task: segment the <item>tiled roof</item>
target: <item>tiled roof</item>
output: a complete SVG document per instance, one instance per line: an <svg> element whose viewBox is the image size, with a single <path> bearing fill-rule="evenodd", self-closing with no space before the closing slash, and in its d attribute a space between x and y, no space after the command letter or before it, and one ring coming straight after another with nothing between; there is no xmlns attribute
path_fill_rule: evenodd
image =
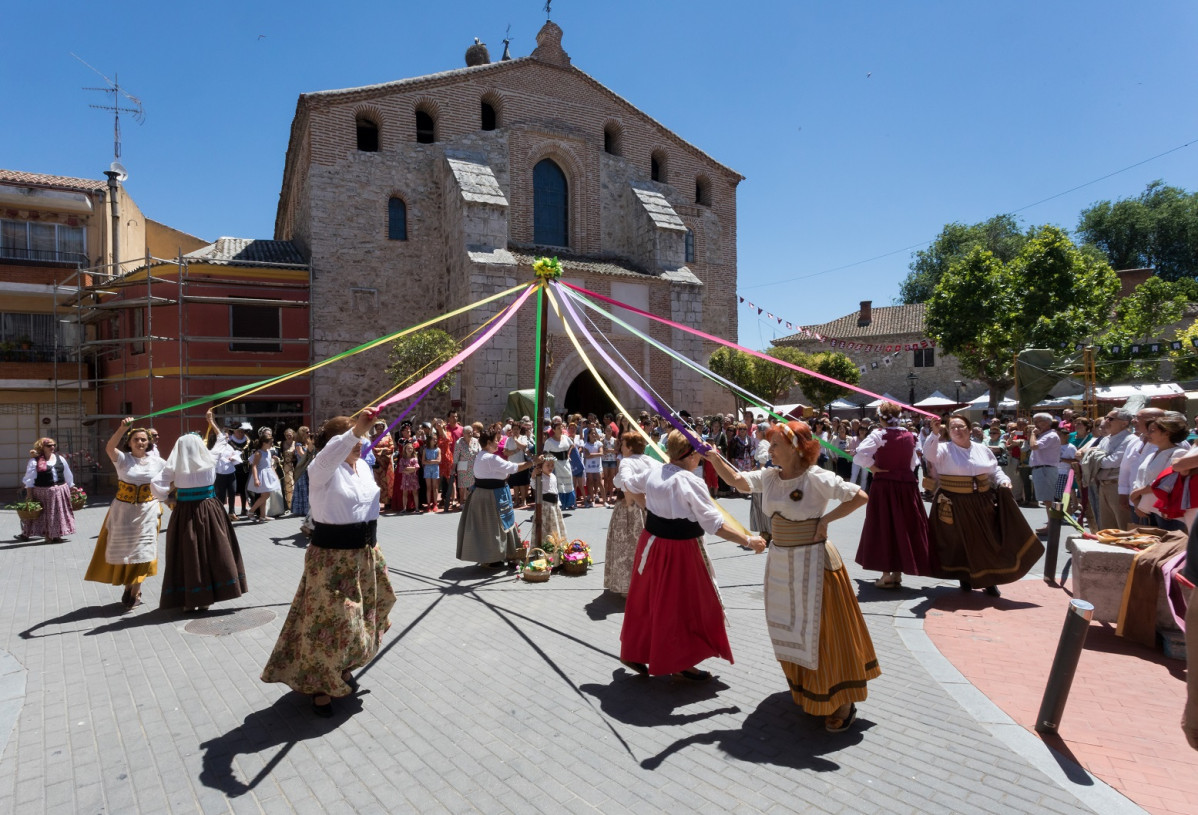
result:
<svg viewBox="0 0 1198 815"><path fill-rule="evenodd" d="M38 173L0 169L0 183L13 183L33 187L63 189L85 192L93 192L102 191L107 188L107 181L60 176Z"/></svg>
<svg viewBox="0 0 1198 815"><path fill-rule="evenodd" d="M925 319L926 303L908 305L873 307L871 311L871 320L868 326L858 326L859 310L826 323L806 326L808 330L834 339L851 339L877 337L905 334L925 334ZM814 340L805 334L797 333L775 340L773 344L789 344Z"/></svg>
<svg viewBox="0 0 1198 815"><path fill-rule="evenodd" d="M306 265L306 260L295 245L290 241L221 237L216 242L202 248L186 254L187 258L200 259L213 262L232 263L240 262Z"/></svg>

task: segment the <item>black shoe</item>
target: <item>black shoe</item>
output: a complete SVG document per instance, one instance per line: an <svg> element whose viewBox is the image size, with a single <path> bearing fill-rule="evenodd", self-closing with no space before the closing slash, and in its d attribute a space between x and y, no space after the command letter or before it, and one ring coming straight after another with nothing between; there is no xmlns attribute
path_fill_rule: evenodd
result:
<svg viewBox="0 0 1198 815"><path fill-rule="evenodd" d="M960 590L967 592L972 590L972 586L969 580L961 579L959 582L960 586Z"/></svg>
<svg viewBox="0 0 1198 815"><path fill-rule="evenodd" d="M993 597L1000 597L1001 593L997 586L990 586L984 589L984 593Z"/></svg>
<svg viewBox="0 0 1198 815"><path fill-rule="evenodd" d="M485 567L490 568L500 568L504 566L504 561L496 561L489 563L485 564Z"/></svg>
<svg viewBox="0 0 1198 815"><path fill-rule="evenodd" d="M342 679L350 688L352 692L356 693L359 688L359 683L350 671L345 671L342 675Z"/></svg>
<svg viewBox="0 0 1198 815"><path fill-rule="evenodd" d="M636 674L642 676L648 676L648 667L646 664L622 659L620 661L624 666L632 671Z"/></svg>
<svg viewBox="0 0 1198 815"><path fill-rule="evenodd" d="M330 700L326 703L318 704L315 699L328 695L322 694L313 696L313 712L318 716L324 718L328 718L332 717L333 713L332 697L326 697Z"/></svg>

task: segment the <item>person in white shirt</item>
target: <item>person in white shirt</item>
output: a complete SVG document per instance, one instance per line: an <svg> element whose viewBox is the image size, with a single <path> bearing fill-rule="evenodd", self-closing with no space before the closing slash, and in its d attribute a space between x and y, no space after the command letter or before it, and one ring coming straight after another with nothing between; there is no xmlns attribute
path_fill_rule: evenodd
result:
<svg viewBox="0 0 1198 815"><path fill-rule="evenodd" d="M514 565L520 542L507 478L514 473L531 469L535 464L534 460L517 463L508 461L498 454L498 442L502 432L497 424L481 431L478 439L481 449L474 462L474 488L467 497L457 531L456 559L497 568L507 562Z"/></svg>
<svg viewBox="0 0 1198 815"><path fill-rule="evenodd" d="M390 626L389 613L396 600L388 575L386 562L377 544L380 491L370 467L361 459L361 450L378 411L367 407L354 419L342 415L324 422L316 438L317 452L308 467L313 534L305 554L304 571L285 623L260 679L265 682L281 682L300 693L313 695L313 712L322 717L333 716L332 698L353 694L358 684L351 671L367 664L377 654L382 636Z"/></svg>
<svg viewBox="0 0 1198 815"><path fill-rule="evenodd" d="M628 595L632 575L634 554L645 525L645 509L636 499L636 495L628 490L627 481L647 470L661 467L661 463L644 454L647 443L643 436L633 430L619 436L621 456L617 473L613 479L615 488L623 491L623 496L613 511L607 533L604 562L604 588L619 595Z"/></svg>
<svg viewBox="0 0 1198 815"><path fill-rule="evenodd" d="M1056 431L1054 418L1049 413L1037 413L1032 418L1032 426L1029 432L1030 454L1029 463L1035 497L1047 510L1056 498L1057 468L1060 458L1061 439ZM1039 536L1047 535L1047 525L1035 531Z"/></svg>
<svg viewBox="0 0 1198 815"><path fill-rule="evenodd" d="M1133 436L1128 442L1120 466L1118 488L1121 499L1127 508L1128 520L1126 528L1130 529L1143 525L1149 525L1148 519L1135 511L1130 495L1134 488L1135 477L1144 458L1155 452L1156 448L1148 438L1148 429L1152 421L1163 415L1164 411L1158 408L1144 408L1137 412L1132 426Z"/></svg>
<svg viewBox="0 0 1198 815"><path fill-rule="evenodd" d="M118 472L117 494L106 516L84 579L89 581L125 586L121 601L128 611L142 604L140 597L142 585L146 578L157 574L157 543L162 512L160 504L151 487L151 482L166 464L162 458L146 454L150 445L147 429L132 427L135 418L127 417L107 442L105 450Z"/></svg>
<svg viewBox="0 0 1198 815"><path fill-rule="evenodd" d="M993 596L1000 596L998 585L1018 581L1036 564L1044 549L1016 504L1010 490L1010 479L999 466L993 453L986 445L971 441L969 426L960 416L949 419L949 440L939 440L940 420L932 419L932 431L923 448L925 462L938 474L938 488L933 498L928 527L929 538L939 564L939 576L959 580L962 590L981 589Z"/></svg>
<svg viewBox="0 0 1198 815"><path fill-rule="evenodd" d="M1120 496L1120 470L1128 445L1135 438L1129 429L1134 416L1126 409L1118 408L1110 410L1105 418L1108 434L1099 441L1098 448L1103 454L1095 479L1099 496L1098 522L1103 528L1127 529L1130 521L1130 508L1127 492Z"/></svg>
<svg viewBox="0 0 1198 815"><path fill-rule="evenodd" d="M1076 447L1068 441L1071 431L1062 427L1057 429L1057 434L1060 441L1060 458L1057 465L1057 482L1054 500L1058 502L1062 500L1066 483L1078 456ZM1079 495L1080 484L1076 483L1071 489L1071 494L1075 496ZM1077 499L1071 499L1076 507Z"/></svg>
<svg viewBox="0 0 1198 815"><path fill-rule="evenodd" d="M234 447L229 441L232 431L226 432L221 430L216 423L214 411L210 408L206 414L206 419L215 441L211 449L215 462L215 479L214 486L216 497L224 505L227 501L227 511L230 518L236 520L235 505L235 497L237 493L237 466L244 463L241 450Z"/></svg>
<svg viewBox="0 0 1198 815"><path fill-rule="evenodd" d="M693 681L708 681L713 675L695 666L711 656L733 661L724 621L724 612L710 562L704 549L703 536L705 532L764 552L765 540L730 528L708 494L704 481L694 473L701 456L682 432L674 429L666 438L667 465L637 472L625 480L623 489L642 496L647 509L646 524L638 542L621 635L620 662L640 675L674 674Z"/></svg>
<svg viewBox="0 0 1198 815"><path fill-rule="evenodd" d="M769 431L771 457L776 468L737 473L721 461L716 462L722 476L739 491L761 493L763 510L772 517L773 538L770 544L765 577L765 610L774 652L787 679L793 701L810 714L825 717L825 730L838 733L850 728L856 719L856 703L867 699L867 682L880 675L877 657L848 572L836 547L828 539L828 525L867 504L867 495L859 487L815 465L820 449L806 423L795 421L777 425Z"/></svg>
<svg viewBox="0 0 1198 815"><path fill-rule="evenodd" d="M1129 497L1133 504L1133 510L1142 521L1141 525L1173 531L1186 531L1186 524L1179 518L1166 518L1157 506L1158 496L1153 489L1153 484L1165 469L1172 466L1175 460L1185 455L1186 450L1179 444L1185 440L1188 433L1188 423L1184 415L1170 410L1144 424L1148 445L1152 452L1143 456L1132 483L1132 489Z"/></svg>
<svg viewBox="0 0 1198 815"><path fill-rule="evenodd" d="M65 542L65 535L74 534L76 530L70 492L74 486L73 474L66 457L58 453L56 441L47 437L39 439L30 453L22 483L26 493L26 500L36 501L42 505L42 515L31 521L22 521L22 532L16 536L17 540L28 541L35 537L44 537L47 541L55 543Z"/></svg>
<svg viewBox="0 0 1198 815"><path fill-rule="evenodd" d="M559 504L562 511L574 510L577 499L573 483L573 476L569 459L570 452L573 448L573 443L570 437L565 435L562 417L555 416L552 421L551 428L551 434L545 441L543 445L544 452L553 456L559 462L555 467L555 474L558 486Z"/></svg>
<svg viewBox="0 0 1198 815"><path fill-rule="evenodd" d="M216 459L197 434L188 433L179 438L166 461L166 465L151 482L156 497L164 501L174 487L175 503L168 526L164 555L163 581L158 608L181 608L185 611L206 611L212 603L235 599L248 590L244 565L232 523L221 502L215 497Z"/></svg>

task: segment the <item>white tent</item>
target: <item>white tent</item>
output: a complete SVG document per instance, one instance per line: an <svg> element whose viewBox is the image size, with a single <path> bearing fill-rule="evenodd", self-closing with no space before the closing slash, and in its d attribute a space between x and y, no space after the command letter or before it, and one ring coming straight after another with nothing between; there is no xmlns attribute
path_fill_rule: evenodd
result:
<svg viewBox="0 0 1198 815"><path fill-rule="evenodd" d="M881 399L874 400L866 404L865 407L870 408L878 408L884 401L888 401L901 404L902 402L891 395L888 392L883 394Z"/></svg>
<svg viewBox="0 0 1198 815"><path fill-rule="evenodd" d="M979 396L972 400L963 407L955 411L956 413L977 412L983 412L989 409L989 391L985 391ZM1009 396L1000 399L998 406L998 411L1014 411L1017 407L1017 401Z"/></svg>
<svg viewBox="0 0 1198 815"><path fill-rule="evenodd" d="M947 397L937 390L927 397L915 403L913 407L926 408L941 408L954 407L962 404Z"/></svg>
<svg viewBox="0 0 1198 815"><path fill-rule="evenodd" d="M1141 395L1148 399L1176 397L1184 395L1184 390L1177 383L1163 383L1155 384L1145 383L1141 384L1115 385L1096 389L1096 399L1104 401L1124 401L1132 396Z"/></svg>

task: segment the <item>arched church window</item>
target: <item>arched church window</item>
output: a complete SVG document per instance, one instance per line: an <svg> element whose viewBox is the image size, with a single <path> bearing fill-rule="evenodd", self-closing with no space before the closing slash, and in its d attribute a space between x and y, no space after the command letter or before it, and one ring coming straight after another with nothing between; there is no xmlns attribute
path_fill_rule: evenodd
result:
<svg viewBox="0 0 1198 815"><path fill-rule="evenodd" d="M568 247L568 186L565 174L553 160L546 158L535 164L533 176L534 197L534 242L540 245Z"/></svg>

